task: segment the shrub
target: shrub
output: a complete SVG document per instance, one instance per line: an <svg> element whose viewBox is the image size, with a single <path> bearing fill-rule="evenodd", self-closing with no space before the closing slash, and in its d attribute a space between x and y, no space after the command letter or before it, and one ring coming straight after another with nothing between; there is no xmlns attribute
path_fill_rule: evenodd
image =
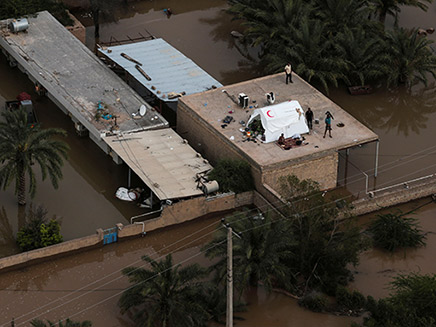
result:
<svg viewBox="0 0 436 327"><path fill-rule="evenodd" d="M399 275L395 277L393 282L390 283L391 292L389 297L377 301L370 297L367 300L367 305L368 315L364 318L363 325L367 327L382 326L415 327L436 327L436 274L422 275L414 273L407 275Z"/></svg>
<svg viewBox="0 0 436 327"><path fill-rule="evenodd" d="M47 214L47 210L39 206L36 211L33 211L32 206L29 210L28 215L29 222L17 232L17 243L22 251L27 251L59 243L63 241L60 231L60 223L53 218L48 222L46 216Z"/></svg>
<svg viewBox="0 0 436 327"><path fill-rule="evenodd" d="M298 302L299 305L308 309L315 312L321 312L325 310L327 306L327 297L322 294L318 292L314 291L312 292L307 294L300 298Z"/></svg>
<svg viewBox="0 0 436 327"><path fill-rule="evenodd" d="M366 303L366 299L365 298L360 292L356 291L351 291L344 287L339 286L336 291L336 299L338 306L342 308L342 309L349 310L353 311L360 310L365 307Z"/></svg>
<svg viewBox="0 0 436 327"><path fill-rule="evenodd" d="M393 252L399 248L410 247L417 247L425 245L425 236L419 226L415 218L407 217L399 210L395 212L390 213L377 215L377 219L372 222L368 230L372 235L375 246L382 248L389 251Z"/></svg>
<svg viewBox="0 0 436 327"><path fill-rule="evenodd" d="M208 176L209 180L216 180L219 184L220 190L224 192L232 191L236 193L240 193L254 189L254 184L250 166L247 162L241 160L221 159L217 164L214 169L210 172Z"/></svg>

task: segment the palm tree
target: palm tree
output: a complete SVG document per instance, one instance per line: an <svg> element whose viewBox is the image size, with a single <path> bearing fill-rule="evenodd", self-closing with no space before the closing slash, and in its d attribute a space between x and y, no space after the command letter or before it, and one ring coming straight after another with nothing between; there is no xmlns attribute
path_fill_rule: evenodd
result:
<svg viewBox="0 0 436 327"><path fill-rule="evenodd" d="M328 38L326 32L326 24L319 20L312 20L307 17L303 17L298 28L291 30L287 33L282 35L280 41L270 44L269 47L274 50L267 54L263 58L266 62L267 70L274 72L283 71L283 62L291 62L296 73L310 83L315 83L320 84L327 92L330 83L337 87L339 80L349 81L345 73L348 71L348 64L344 57L343 49L338 44L334 38Z"/></svg>
<svg viewBox="0 0 436 327"><path fill-rule="evenodd" d="M130 267L123 269L123 273L129 280L132 285L125 290L119 301L122 312L131 311L133 314L133 319L142 326L152 327L157 326L167 327L178 326L182 327L189 326L204 326L209 318L204 301L204 294L201 280L205 275L205 270L196 264L183 267L179 265L173 265L172 255L167 255L162 261L156 261L147 256L141 258L152 266L150 270L138 267Z"/></svg>
<svg viewBox="0 0 436 327"><path fill-rule="evenodd" d="M380 22L384 25L387 15L396 16L401 10L401 6L408 6L417 7L425 11L429 10L427 4L431 4L434 0L371 0L370 3L374 11L378 16Z"/></svg>
<svg viewBox="0 0 436 327"><path fill-rule="evenodd" d="M425 37L418 35L417 29L408 30L403 28L397 28L387 33L390 55L390 68L387 83L389 85L405 84L409 86L418 81L427 86L428 74L436 78L436 58L430 46L433 42Z"/></svg>
<svg viewBox="0 0 436 327"><path fill-rule="evenodd" d="M67 158L68 145L63 141L53 138L57 136L66 136L65 130L57 129L42 129L37 125L33 128L27 124L27 115L25 109L11 111L6 111L1 114L5 121L0 121L0 184L5 190L15 179L15 193L18 197L18 202L21 206L25 204L26 180L26 174L29 180L29 192L32 198L36 191L36 180L33 166L36 162L40 167L43 181L49 177L53 186L58 188L58 182L62 177L62 173L61 168L63 164L63 159Z"/></svg>
<svg viewBox="0 0 436 327"><path fill-rule="evenodd" d="M366 4L366 0L314 0L314 7L312 11L314 17L323 21L326 23L329 34L334 35L341 32L345 29L363 28L367 29L372 28L371 22L368 18L370 10Z"/></svg>
<svg viewBox="0 0 436 327"><path fill-rule="evenodd" d="M339 220L337 208L334 201L328 202L320 191L319 184L311 180L300 181L295 175L279 177L280 194L287 204L287 214L289 226L294 241L288 248L293 254L286 262L290 270L290 274L299 278L293 280L293 287L303 294L313 288L320 288L329 294L334 294L338 285L346 285L351 275L349 264L358 264L358 254L365 248L365 244L361 238L359 228L353 225L353 220Z"/></svg>
<svg viewBox="0 0 436 327"><path fill-rule="evenodd" d="M31 326L36 327L91 327L93 322L89 321L77 322L73 321L68 318L67 318L64 323L61 321L57 322L59 323L54 323L48 320L47 320L45 324L42 320L37 319L33 319L31 322Z"/></svg>
<svg viewBox="0 0 436 327"><path fill-rule="evenodd" d="M278 284L282 285L286 284L288 270L282 261L290 255L288 248L292 242L289 234L281 221L274 222L268 215L264 217L260 214L254 217L245 212L237 215L228 221L235 231L243 233L241 238L233 238L233 263L235 286L241 292L251 286L256 286L261 281L268 290ZM211 267L216 271L216 278L217 282L221 282L225 280L226 272L226 263L227 249L225 242L227 235L227 230L224 228L219 228L216 233L214 240L204 248L207 257L212 259L217 257L221 259Z"/></svg>
<svg viewBox="0 0 436 327"><path fill-rule="evenodd" d="M389 61L389 55L387 55L386 45L382 37L375 33L369 32L362 28L350 29L346 28L336 36L339 43L345 51L345 57L349 64L349 71L347 74L351 85L363 85L369 81L376 81L387 75L390 68Z"/></svg>

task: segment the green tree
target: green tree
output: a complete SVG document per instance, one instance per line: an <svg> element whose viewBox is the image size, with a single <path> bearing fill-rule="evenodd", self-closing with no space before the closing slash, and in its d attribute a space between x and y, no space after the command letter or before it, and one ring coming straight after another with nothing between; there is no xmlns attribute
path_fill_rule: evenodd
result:
<svg viewBox="0 0 436 327"><path fill-rule="evenodd" d="M416 218L406 217L409 213L403 213L400 211L384 214L379 214L375 220L369 226L368 230L372 235L374 241L374 245L389 251L393 252L400 248L425 246L425 236L419 226Z"/></svg>
<svg viewBox="0 0 436 327"><path fill-rule="evenodd" d="M394 278L390 286L392 293L388 298L377 301L368 296L367 307L369 315L364 318L363 326L372 327L436 327L436 275L432 274L426 275L421 275L414 273L407 275L400 275Z"/></svg>
<svg viewBox="0 0 436 327"><path fill-rule="evenodd" d="M384 25L387 15L390 15L396 17L401 10L401 6L410 6L419 8L425 11L428 9L428 4L432 4L433 0L371 0L370 2L371 6L378 17L380 22Z"/></svg>
<svg viewBox="0 0 436 327"><path fill-rule="evenodd" d="M351 85L363 85L368 82L379 80L387 75L390 68L389 61L390 57L387 53L386 45L383 39L379 34L371 32L363 28L356 28L352 30L345 27L337 36L337 40L344 50L346 59L349 64L349 70L347 74L350 84Z"/></svg>
<svg viewBox="0 0 436 327"><path fill-rule="evenodd" d="M224 192L232 191L236 193L240 193L254 189L254 183L253 178L251 172L251 167L247 162L240 160L223 159L218 161L218 162L212 171L208 175L208 180L216 180L218 183L221 191Z"/></svg>
<svg viewBox="0 0 436 327"><path fill-rule="evenodd" d="M146 269L138 267L129 267L122 270L123 274L128 277L129 281L132 285L124 291L119 301L119 305L123 313L131 309L133 314L133 318L138 325L151 327L158 326L168 327L177 326L203 326L209 320L209 314L207 313L202 284L202 280L205 276L205 270L196 264L183 267L174 264L171 255L167 255L166 258L160 261L156 261L147 256L141 257L144 261L150 264L151 269Z"/></svg>
<svg viewBox="0 0 436 327"><path fill-rule="evenodd" d="M327 92L329 84L336 86L340 80L348 81L346 74L348 70L348 64L344 58L344 54L342 48L338 47L335 39L328 39L326 32L326 24L319 20L315 20L303 17L299 27L281 36L281 40L272 41L268 44L268 48L275 50L266 54L263 58L268 71L277 72L283 70L283 63L291 62L296 73L310 83L320 84Z"/></svg>
<svg viewBox="0 0 436 327"><path fill-rule="evenodd" d="M312 288L320 288L329 294L333 295L338 285L346 285L351 275L349 267L358 263L358 254L367 247L367 241L360 235L360 230L351 218L344 220L338 218L338 203L326 199L320 191L319 186L316 182L309 180L300 181L296 176L288 176L279 178L280 192L283 199L288 203L287 212L289 226L294 242L288 247L293 255L285 262L291 270L291 276L299 276L292 280L295 289L305 293ZM345 205L341 201L340 206Z"/></svg>
<svg viewBox="0 0 436 327"><path fill-rule="evenodd" d="M91 327L93 322L89 321L85 321L81 322L73 321L68 318L64 321L66 322L60 321L57 323L52 322L48 319L45 323L43 320L37 319L33 319L30 323L32 327Z"/></svg>
<svg viewBox="0 0 436 327"><path fill-rule="evenodd" d="M29 220L26 226L20 229L17 234L17 243L22 251L27 251L59 243L61 243L63 239L60 233L60 223L53 218L49 222L46 216L47 216L47 210L40 206L34 211L32 207L29 210L27 215Z"/></svg>
<svg viewBox="0 0 436 327"><path fill-rule="evenodd" d="M63 25L67 26L72 24L73 22L68 14L66 6L60 1L50 0L2 0L0 3L0 20L4 19L15 18L19 18L25 16L32 15L40 11L47 10L59 20Z"/></svg>
<svg viewBox="0 0 436 327"><path fill-rule="evenodd" d="M269 290L275 285L282 285L286 284L288 269L283 262L290 254L288 245L292 243L289 232L287 232L283 221L273 221L268 215L264 216L258 212L254 217L248 212L242 212L231 217L227 221L234 231L241 233L241 238L233 237L233 273L235 285L241 292L251 286L257 286L260 281ZM208 258L221 258L218 262L212 266L212 270L216 270L216 282L224 282L227 271L227 248L226 244L227 232L227 228L219 227L216 232L214 239L203 248Z"/></svg>
<svg viewBox="0 0 436 327"><path fill-rule="evenodd" d="M416 29L409 30L402 28L395 28L394 30L387 33L387 37L390 54L390 68L387 81L388 85L393 85L406 84L409 86L417 82L422 82L426 87L428 79L427 75L430 74L436 79L436 57L430 47L433 42L425 37L419 36Z"/></svg>
<svg viewBox="0 0 436 327"><path fill-rule="evenodd" d="M26 174L29 180L29 192L32 198L36 191L36 179L34 168L35 163L40 167L43 181L48 176L53 186L57 189L59 180L62 178L62 173L63 159L67 158L68 145L64 141L54 138L58 136L67 136L64 130L51 128L47 129L41 129L39 125L32 127L27 124L27 115L25 109L11 111L5 111L1 114L5 121L0 121L0 185L4 190L15 180L15 193L18 197L18 202L21 206L25 204L26 180Z"/></svg>

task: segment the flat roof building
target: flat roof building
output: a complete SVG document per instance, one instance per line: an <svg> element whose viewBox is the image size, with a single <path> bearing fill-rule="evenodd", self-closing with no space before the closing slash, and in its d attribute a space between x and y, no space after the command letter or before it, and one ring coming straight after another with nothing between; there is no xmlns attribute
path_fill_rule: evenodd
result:
<svg viewBox="0 0 436 327"><path fill-rule="evenodd" d="M322 189L336 188L338 172L338 151L378 140L377 135L305 81L295 75L294 83L285 84L285 74L276 74L180 98L178 105L177 130L193 147L214 164L220 159L225 158L242 159L250 163L255 181L256 189L266 196L278 190L278 177L293 174L302 179L310 179L318 181ZM314 113L315 124L311 133L303 135L305 139L302 145L285 150L276 143L262 143L260 139L253 141L247 141L244 135L244 126L255 109L268 106L266 94L274 91L276 104L297 99L305 113L309 106ZM324 119L328 110L333 115L332 128L332 137L323 138L325 128ZM238 105L238 96L241 92L249 97L248 104L245 109ZM232 121L226 124L224 120L228 116L232 116Z"/></svg>
<svg viewBox="0 0 436 327"><path fill-rule="evenodd" d="M100 140L103 133L115 130L119 132L153 129L167 127L169 123L150 106L133 90L113 72L93 53L65 28L47 11L43 11L34 16L27 18L29 28L15 33L10 31L8 27L12 19L0 22L0 47L11 63L16 65L29 76L32 81L44 87L47 91L47 95L66 113L71 115L74 122L82 124L89 132L92 139L108 153L107 145ZM139 110L142 105L147 108L146 113L143 117L133 117ZM102 114L107 113L111 116L98 117L99 102Z"/></svg>
<svg viewBox="0 0 436 327"><path fill-rule="evenodd" d="M84 126L89 132L90 138L119 163L125 162L141 179L160 200L181 199L204 194L197 182L198 174L205 173L213 167L195 151L173 130L168 127L168 122L139 95L66 29L49 12L43 11L22 21L6 20L0 22L0 48L11 64L17 66L36 84L45 89L49 98L63 111L70 116L77 126ZM10 31L10 22L20 22L21 30L17 32ZM154 79L159 78L153 74Z"/></svg>

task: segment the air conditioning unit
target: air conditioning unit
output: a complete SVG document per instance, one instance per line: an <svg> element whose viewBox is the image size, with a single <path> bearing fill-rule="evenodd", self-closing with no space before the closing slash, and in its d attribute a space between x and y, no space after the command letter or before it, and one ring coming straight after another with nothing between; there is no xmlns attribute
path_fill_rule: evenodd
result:
<svg viewBox="0 0 436 327"><path fill-rule="evenodd" d="M241 92L238 96L238 100L239 106L242 106L240 107L244 108L248 107L249 98L246 94L242 93Z"/></svg>

